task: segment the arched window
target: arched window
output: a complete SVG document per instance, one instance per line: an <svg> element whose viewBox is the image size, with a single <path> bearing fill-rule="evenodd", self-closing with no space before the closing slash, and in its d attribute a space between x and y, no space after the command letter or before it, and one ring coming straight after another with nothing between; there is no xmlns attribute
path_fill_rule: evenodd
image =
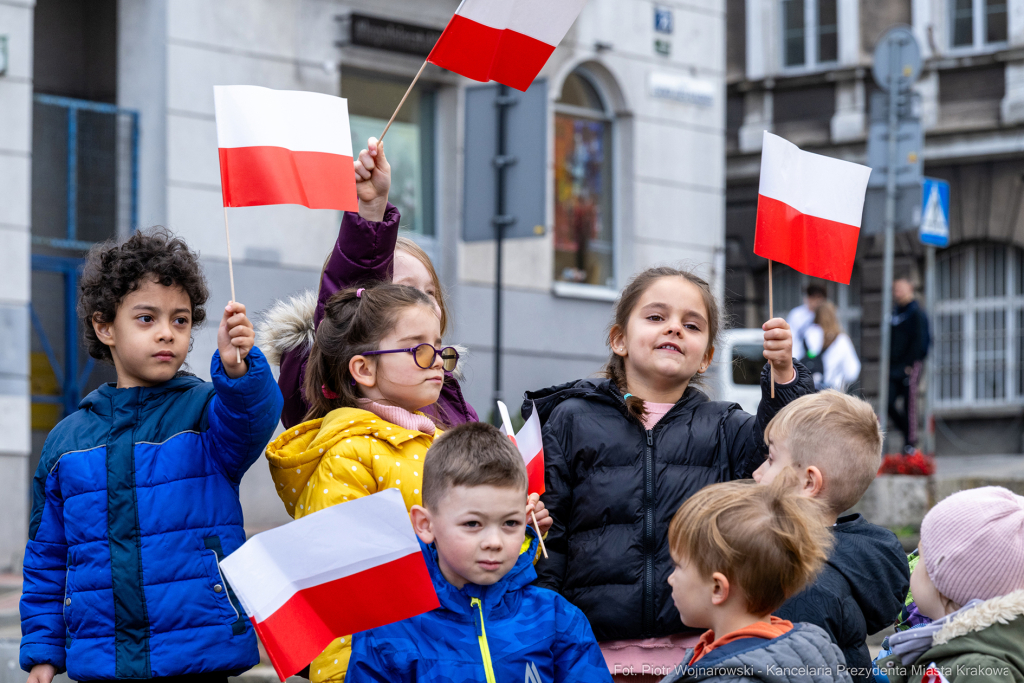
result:
<svg viewBox="0 0 1024 683"><path fill-rule="evenodd" d="M934 386L932 390L936 406L954 408L983 405L994 406L1024 403L1024 261L1024 250L1002 244L976 243L945 250L938 255L936 306L933 316L934 347L932 351Z"/></svg>
<svg viewBox="0 0 1024 683"><path fill-rule="evenodd" d="M555 124L555 182L554 281L615 288L614 255L612 152L613 116L595 83L583 70L577 70L567 77L556 105Z"/></svg>

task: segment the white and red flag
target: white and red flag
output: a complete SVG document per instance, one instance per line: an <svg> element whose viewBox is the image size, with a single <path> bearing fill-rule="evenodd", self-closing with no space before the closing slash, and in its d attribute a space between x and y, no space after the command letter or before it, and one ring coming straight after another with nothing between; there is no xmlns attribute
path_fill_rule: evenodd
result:
<svg viewBox="0 0 1024 683"><path fill-rule="evenodd" d="M493 80L521 91L526 91L577 18L587 0L463 0L427 59L431 63L477 81Z"/></svg>
<svg viewBox="0 0 1024 683"><path fill-rule="evenodd" d="M397 489L387 489L376 494L322 510L288 524L254 536L220 563L220 568L242 604L282 681L299 671L316 658L334 639L415 616L440 606L401 494Z"/></svg>
<svg viewBox="0 0 1024 683"><path fill-rule="evenodd" d="M545 470L541 424L535 405L530 417L519 432L513 435L513 429L507 408L504 403L499 401L499 409L503 422L502 430L516 445L524 460L529 480L528 494L536 493L541 496L545 492L544 475Z"/></svg>
<svg viewBox="0 0 1024 683"><path fill-rule="evenodd" d="M353 169L353 157L347 103L345 99L319 93L299 91L281 91L255 86L214 86L214 92L223 199L224 207L239 207L281 204L299 204L313 209L358 210Z"/></svg>
<svg viewBox="0 0 1024 683"><path fill-rule="evenodd" d="M764 132L754 251L759 256L785 264L804 274L849 285L856 252L870 168L861 165L803 151L783 138Z"/></svg>

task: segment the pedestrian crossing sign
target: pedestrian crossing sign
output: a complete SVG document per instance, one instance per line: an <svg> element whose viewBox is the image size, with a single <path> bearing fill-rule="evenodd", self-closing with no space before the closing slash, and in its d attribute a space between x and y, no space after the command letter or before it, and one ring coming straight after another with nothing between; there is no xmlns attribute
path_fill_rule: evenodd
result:
<svg viewBox="0 0 1024 683"><path fill-rule="evenodd" d="M949 183L938 179L924 178L922 190L922 207L920 228L919 232L920 240L923 244L944 248L949 245Z"/></svg>

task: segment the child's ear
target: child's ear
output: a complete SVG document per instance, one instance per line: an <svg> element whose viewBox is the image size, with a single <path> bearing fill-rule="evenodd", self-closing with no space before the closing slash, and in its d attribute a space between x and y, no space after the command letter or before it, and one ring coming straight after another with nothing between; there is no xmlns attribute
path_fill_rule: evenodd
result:
<svg viewBox="0 0 1024 683"><path fill-rule="evenodd" d="M110 322L103 322L100 312L94 312L91 321L95 334L100 342L110 347L115 346L113 331L113 324Z"/></svg>
<svg viewBox="0 0 1024 683"><path fill-rule="evenodd" d="M609 345L613 352L617 355L624 357L627 355L625 340L625 330L617 325L613 325L609 333Z"/></svg>
<svg viewBox="0 0 1024 683"><path fill-rule="evenodd" d="M368 360L365 356L358 355L351 358L348 365L350 374L356 383L364 387L369 388L375 387L376 381L375 364Z"/></svg>
<svg viewBox="0 0 1024 683"><path fill-rule="evenodd" d="M723 574L719 572L714 572L711 577L712 589L711 601L713 605L720 606L728 600L730 593L730 584L728 578Z"/></svg>
<svg viewBox="0 0 1024 683"><path fill-rule="evenodd" d="M811 498L815 498L822 494L824 485L822 472L815 466L809 466L805 468L802 486L802 494Z"/></svg>
<svg viewBox="0 0 1024 683"><path fill-rule="evenodd" d="M699 372L703 373L710 367L713 361L715 351L715 347L713 345L709 345L702 362Z"/></svg>
<svg viewBox="0 0 1024 683"><path fill-rule="evenodd" d="M432 531L432 522L429 510L420 505L413 505L410 511L410 518L415 532L422 542L428 545L434 541L434 535Z"/></svg>

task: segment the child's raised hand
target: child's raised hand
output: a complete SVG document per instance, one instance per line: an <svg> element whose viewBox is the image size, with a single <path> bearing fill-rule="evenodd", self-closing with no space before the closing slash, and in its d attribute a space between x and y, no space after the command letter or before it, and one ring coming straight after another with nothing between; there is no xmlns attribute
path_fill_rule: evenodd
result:
<svg viewBox="0 0 1024 683"><path fill-rule="evenodd" d="M539 500L540 496L535 493L529 495L526 509L527 523L529 524L533 522L533 517L532 513L536 515L536 521L539 533L544 536L553 524L553 519L543 503Z"/></svg>
<svg viewBox="0 0 1024 683"><path fill-rule="evenodd" d="M236 302L230 302L225 308L219 328L217 338L221 361L226 373L230 378L235 379L242 377L247 371L247 366L244 360L253 346L255 337L253 325L246 315L246 308L243 304Z"/></svg>
<svg viewBox="0 0 1024 683"><path fill-rule="evenodd" d="M771 364L775 374L775 382L783 384L791 382L795 377L795 371L792 358L793 346L792 333L789 325L783 318L772 318L763 325L764 335L764 356Z"/></svg>
<svg viewBox="0 0 1024 683"><path fill-rule="evenodd" d="M361 151L354 162L354 169L360 216L367 220L379 222L384 219L388 195L391 184L391 168L385 157L383 143L372 137L368 139L367 148Z"/></svg>
<svg viewBox="0 0 1024 683"><path fill-rule="evenodd" d="M51 683L51 682L55 675L55 666L48 664L38 664L33 666L26 683Z"/></svg>

